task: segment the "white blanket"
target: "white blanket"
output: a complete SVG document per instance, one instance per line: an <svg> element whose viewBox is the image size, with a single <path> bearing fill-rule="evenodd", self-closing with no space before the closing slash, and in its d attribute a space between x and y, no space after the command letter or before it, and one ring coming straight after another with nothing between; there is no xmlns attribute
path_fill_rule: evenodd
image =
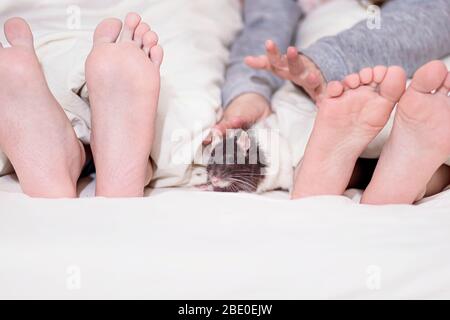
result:
<svg viewBox="0 0 450 320"><path fill-rule="evenodd" d="M228 194L161 189L150 191L150 197L142 199L116 200L85 198L78 200L33 200L18 194L2 193L0 199L0 298L76 298L232 299L367 298L450 298L450 191L432 200L417 207L407 206L370 207L357 205L346 197L322 197L290 202L286 193L278 192L262 196L243 194ZM7 178L0 178L0 191L18 186ZM93 185L84 180L83 195L92 195Z"/></svg>

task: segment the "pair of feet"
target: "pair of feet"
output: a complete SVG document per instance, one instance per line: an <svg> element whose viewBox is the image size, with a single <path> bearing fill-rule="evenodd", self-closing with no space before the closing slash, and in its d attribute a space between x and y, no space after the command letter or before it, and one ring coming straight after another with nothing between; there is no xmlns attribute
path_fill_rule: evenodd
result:
<svg viewBox="0 0 450 320"><path fill-rule="evenodd" d="M160 83L160 67L163 57L162 49L158 44L158 37L137 14L129 14L123 23L116 19L106 19L95 30L93 48L86 62L86 80L89 91L92 115L92 128L91 145L97 170L97 181L96 192L97 196L116 197L142 196L146 182L152 173L149 167L149 158L152 146ZM6 21L4 29L10 48L4 48L0 45L0 148L8 157L16 170L23 191L31 197L77 197L76 185L86 160L85 149L77 137L62 108L51 93L34 50L32 33L27 23L18 17Z"/></svg>
<svg viewBox="0 0 450 320"><path fill-rule="evenodd" d="M367 147L386 125L396 104L397 108L392 132L383 150L372 179L362 198L362 204L412 204L431 191L426 186L438 192L450 184L448 171L443 166L450 156L450 73L441 61L432 61L418 70L406 92L406 76L404 70L398 67L379 67L363 69L359 74L350 75L342 82L332 82L328 84L325 97L318 102L318 113L313 131L304 158L297 171L293 199L319 195L342 195L347 188L358 159Z"/></svg>

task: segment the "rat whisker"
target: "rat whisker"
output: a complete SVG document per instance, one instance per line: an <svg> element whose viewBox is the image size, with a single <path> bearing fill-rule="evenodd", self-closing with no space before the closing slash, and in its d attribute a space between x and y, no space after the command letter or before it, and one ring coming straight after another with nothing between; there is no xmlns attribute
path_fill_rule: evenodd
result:
<svg viewBox="0 0 450 320"><path fill-rule="evenodd" d="M239 177L235 177L229 178L235 181L240 181L238 182L245 181L250 183L254 182L248 177L245 177L241 176Z"/></svg>
<svg viewBox="0 0 450 320"><path fill-rule="evenodd" d="M246 187L247 190L247 187L251 190L255 189L257 187L256 184L253 183L249 181L241 180L240 181L236 181L236 183L242 187Z"/></svg>
<svg viewBox="0 0 450 320"><path fill-rule="evenodd" d="M251 179L253 177L260 176L260 174L247 174L249 175L242 174L236 175L234 174L230 176L231 178L240 179Z"/></svg>
<svg viewBox="0 0 450 320"><path fill-rule="evenodd" d="M251 189L255 189L256 187L257 186L253 183L248 181L242 180L235 180L233 181L235 185L237 185L241 187L245 187L246 190L247 188L247 187Z"/></svg>

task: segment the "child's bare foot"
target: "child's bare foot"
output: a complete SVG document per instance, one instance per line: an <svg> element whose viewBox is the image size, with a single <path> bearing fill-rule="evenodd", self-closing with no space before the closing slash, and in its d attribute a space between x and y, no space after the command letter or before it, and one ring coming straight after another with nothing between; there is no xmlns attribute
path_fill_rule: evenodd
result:
<svg viewBox="0 0 450 320"><path fill-rule="evenodd" d="M1 121L0 132L0 147L10 159L16 171L23 191L30 196L55 198L62 197L76 197L76 184L85 160L84 148L78 140L67 117L47 86L46 80L34 51L32 33L27 23L19 18L12 18L5 23L5 34L12 48L0 48L0 117Z"/></svg>
<svg viewBox="0 0 450 320"><path fill-rule="evenodd" d="M149 178L149 159L153 141L154 131L154 125L160 89L160 67L163 57L163 52L161 47L157 45L158 37L147 24L141 22L141 17L132 13L126 17L123 29L121 21L114 19L108 19L102 22L95 31L93 48L86 62L86 76L92 111L92 137L91 141L97 172L97 183L96 192L97 196L118 197L130 197L143 195L145 185Z"/></svg>
<svg viewBox="0 0 450 320"><path fill-rule="evenodd" d="M350 75L342 82L330 82L327 88L327 97L320 102L314 129L309 142L302 162L298 170L294 187L293 198L300 198L319 195L342 195L347 188L357 160L369 144L385 126L395 105L405 90L406 84L406 74L400 67L376 67L362 70L359 74Z"/></svg>
<svg viewBox="0 0 450 320"><path fill-rule="evenodd" d="M400 101L398 107L394 125L390 138L384 148L372 181L363 196L362 202L368 204L411 204L423 197L426 186L440 166L447 161L450 155L450 99L449 95L450 87L450 75L444 63L436 60L425 65L417 71L409 88Z"/></svg>

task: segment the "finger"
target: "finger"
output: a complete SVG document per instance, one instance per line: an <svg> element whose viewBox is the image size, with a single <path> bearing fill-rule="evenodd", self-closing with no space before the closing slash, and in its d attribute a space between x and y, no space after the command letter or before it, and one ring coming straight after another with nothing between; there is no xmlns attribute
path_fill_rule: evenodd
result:
<svg viewBox="0 0 450 320"><path fill-rule="evenodd" d="M250 67L256 69L261 69L270 70L270 64L268 59L266 55L261 55L263 56L249 56L245 58L244 62Z"/></svg>
<svg viewBox="0 0 450 320"><path fill-rule="evenodd" d="M212 143L214 138L215 137L219 136L219 137L223 136L222 132L217 128L217 125L212 128L207 136L203 141L203 145L206 146Z"/></svg>
<svg viewBox="0 0 450 320"><path fill-rule="evenodd" d="M294 47L289 47L287 53L287 60L288 66L290 73L294 76L298 76L302 74L304 70L304 68L303 63L302 63L298 52L296 48Z"/></svg>
<svg viewBox="0 0 450 320"><path fill-rule="evenodd" d="M212 133L209 133L206 138L202 141L203 146L207 146L212 143Z"/></svg>
<svg viewBox="0 0 450 320"><path fill-rule="evenodd" d="M218 123L214 128L219 134L224 135L226 134L227 130L232 129L239 129L247 127L248 124L240 118L236 117L234 117L229 119L225 118Z"/></svg>
<svg viewBox="0 0 450 320"><path fill-rule="evenodd" d="M308 87L312 89L315 89L321 85L320 73L316 71L312 72L307 75L305 80Z"/></svg>
<svg viewBox="0 0 450 320"><path fill-rule="evenodd" d="M266 47L267 55L269 61L272 67L277 68L282 68L282 62L281 57L282 59L280 52L278 48L274 42L270 40L269 39L266 43Z"/></svg>
<svg viewBox="0 0 450 320"><path fill-rule="evenodd" d="M283 55L282 55L280 60L281 62L281 67L284 69L288 70L288 59L286 54L285 54Z"/></svg>

